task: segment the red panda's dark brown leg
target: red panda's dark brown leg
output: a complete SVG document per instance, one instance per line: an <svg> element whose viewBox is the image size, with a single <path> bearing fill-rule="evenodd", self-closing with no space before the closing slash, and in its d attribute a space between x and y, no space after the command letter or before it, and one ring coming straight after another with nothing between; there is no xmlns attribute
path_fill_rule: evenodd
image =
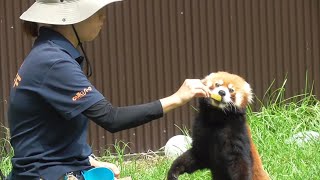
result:
<svg viewBox="0 0 320 180"><path fill-rule="evenodd" d="M179 175L183 174L184 173L191 173L197 170L204 168L199 162L193 155L190 149L176 159L173 163L169 170L167 177L168 180L177 180Z"/></svg>

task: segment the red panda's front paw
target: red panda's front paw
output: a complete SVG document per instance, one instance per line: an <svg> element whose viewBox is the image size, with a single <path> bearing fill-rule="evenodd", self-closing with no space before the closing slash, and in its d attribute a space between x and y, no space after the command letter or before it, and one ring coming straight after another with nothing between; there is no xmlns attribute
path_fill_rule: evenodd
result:
<svg viewBox="0 0 320 180"><path fill-rule="evenodd" d="M167 180L178 180L178 175L171 173L169 173L167 177Z"/></svg>

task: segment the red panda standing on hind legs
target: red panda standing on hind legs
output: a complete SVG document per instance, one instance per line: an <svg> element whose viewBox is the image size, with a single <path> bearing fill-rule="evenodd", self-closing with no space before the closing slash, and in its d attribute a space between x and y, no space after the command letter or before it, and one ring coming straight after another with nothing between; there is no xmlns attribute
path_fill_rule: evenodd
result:
<svg viewBox="0 0 320 180"><path fill-rule="evenodd" d="M260 157L251 138L250 129L246 121L246 108L248 104L252 102L252 91L250 85L242 78L237 75L224 72L212 73L203 79L203 83L210 87L212 92L211 98L199 98L199 113L193 124L192 137L193 140L191 148L176 159L173 163L167 175L167 180L177 180L179 175L185 173L192 173L197 170L204 169L211 169L212 179L217 180L270 180L268 174L264 171Z"/></svg>

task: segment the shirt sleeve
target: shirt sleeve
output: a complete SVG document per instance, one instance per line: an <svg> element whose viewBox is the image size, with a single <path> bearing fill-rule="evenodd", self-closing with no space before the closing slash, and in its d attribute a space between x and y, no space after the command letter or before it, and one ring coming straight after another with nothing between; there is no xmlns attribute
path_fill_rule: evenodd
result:
<svg viewBox="0 0 320 180"><path fill-rule="evenodd" d="M83 112L83 111L104 98L104 97L90 82L84 74L80 66L76 61L68 60L60 60L53 64L52 66L45 76L40 91L40 95L52 106L65 118L69 120L73 118Z"/></svg>
<svg viewBox="0 0 320 180"><path fill-rule="evenodd" d="M97 124L112 133L131 128L147 123L155 119L157 119L163 116L163 109L160 101L159 100L144 104L131 106L121 107L113 107L110 102L104 99L98 102L83 112L83 114L92 120Z"/></svg>

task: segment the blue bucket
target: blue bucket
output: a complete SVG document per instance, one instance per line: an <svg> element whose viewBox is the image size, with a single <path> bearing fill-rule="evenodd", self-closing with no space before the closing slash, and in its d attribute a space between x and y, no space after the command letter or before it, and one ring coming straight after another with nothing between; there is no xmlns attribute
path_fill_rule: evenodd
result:
<svg viewBox="0 0 320 180"><path fill-rule="evenodd" d="M107 168L103 167L96 167L98 168L93 168L87 171L83 171L83 173L82 173L85 180L114 180L114 175L113 171Z"/></svg>

